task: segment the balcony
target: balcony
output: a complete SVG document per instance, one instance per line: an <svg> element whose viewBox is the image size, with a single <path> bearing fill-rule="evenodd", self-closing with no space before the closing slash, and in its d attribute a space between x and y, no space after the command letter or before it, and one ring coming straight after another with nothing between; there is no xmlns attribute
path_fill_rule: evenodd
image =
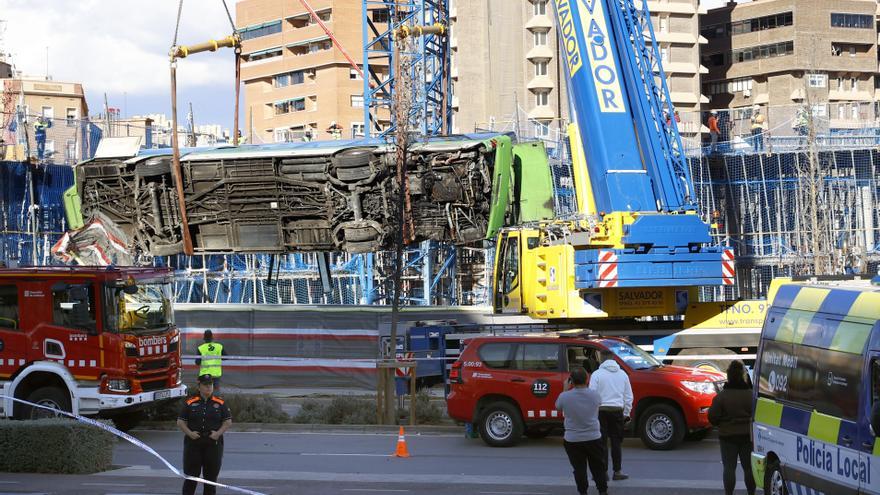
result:
<svg viewBox="0 0 880 495"><path fill-rule="evenodd" d="M546 76L537 76L531 79L527 85L527 89L532 91L544 89L551 90L555 88L554 84L551 78L545 75Z"/></svg>
<svg viewBox="0 0 880 495"><path fill-rule="evenodd" d="M537 30L540 31L546 31L550 29L554 26L553 21L546 15L538 15L532 17L524 26L526 30L533 31Z"/></svg>
<svg viewBox="0 0 880 495"><path fill-rule="evenodd" d="M532 60L541 59L548 60L553 58L554 54L548 45L541 45L533 47L526 55L527 60Z"/></svg>

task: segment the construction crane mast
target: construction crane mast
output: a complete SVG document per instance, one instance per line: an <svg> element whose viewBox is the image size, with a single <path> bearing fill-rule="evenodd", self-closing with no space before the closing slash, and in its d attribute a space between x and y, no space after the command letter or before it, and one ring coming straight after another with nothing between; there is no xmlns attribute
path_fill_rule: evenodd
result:
<svg viewBox="0 0 880 495"><path fill-rule="evenodd" d="M665 117L674 114L646 2L638 8L633 0L553 0L564 53L573 125L570 129L578 211L575 219L559 219L538 225L512 228L500 233L495 268L495 307L498 312L527 313L536 318L567 319L681 314L700 286L733 285L732 250L712 244L709 225L700 217L692 194L693 186L675 121Z"/></svg>

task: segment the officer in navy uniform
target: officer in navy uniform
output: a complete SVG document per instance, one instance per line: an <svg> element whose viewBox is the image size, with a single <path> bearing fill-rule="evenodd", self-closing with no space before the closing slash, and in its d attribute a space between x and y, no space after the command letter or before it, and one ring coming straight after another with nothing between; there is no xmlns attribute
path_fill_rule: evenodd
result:
<svg viewBox="0 0 880 495"><path fill-rule="evenodd" d="M221 468L223 452L223 434L232 424L231 413L222 399L213 395L213 380L211 375L204 374L198 377L198 395L187 400L179 415L177 422L179 429L185 433L183 457L183 470L186 475L203 478L212 481L216 481ZM187 495L194 495L197 483L191 480L185 480L183 486L182 494ZM204 495L215 495L216 486L204 484Z"/></svg>

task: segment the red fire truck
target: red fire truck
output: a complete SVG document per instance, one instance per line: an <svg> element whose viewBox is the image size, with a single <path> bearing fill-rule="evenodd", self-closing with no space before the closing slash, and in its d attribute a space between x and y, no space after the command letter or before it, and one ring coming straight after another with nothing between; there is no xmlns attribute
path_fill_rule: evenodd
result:
<svg viewBox="0 0 880 495"><path fill-rule="evenodd" d="M47 410L12 401L12 397L83 415L111 418L122 429L133 427L143 406L185 395L181 377L180 334L173 321L170 270L153 268L79 267L36 267L0 270L0 396L0 417L35 418L47 414Z"/></svg>

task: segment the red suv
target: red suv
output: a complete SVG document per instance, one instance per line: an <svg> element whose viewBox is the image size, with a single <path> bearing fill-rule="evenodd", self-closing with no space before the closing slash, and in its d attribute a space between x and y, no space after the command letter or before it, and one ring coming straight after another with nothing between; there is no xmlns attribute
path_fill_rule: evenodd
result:
<svg viewBox="0 0 880 495"><path fill-rule="evenodd" d="M513 446L524 434L530 437L541 437L562 426L562 414L555 409L555 401L572 366L582 366L590 373L598 369L600 351L610 350L631 381L634 397L632 417L637 433L648 448L659 450L674 449L689 432L699 439L711 427L706 416L712 400L725 378L722 374L697 369L664 365L626 339L604 337L476 337L470 340L450 371L450 391L447 397L448 416L458 421L476 424L481 437L489 446Z"/></svg>

